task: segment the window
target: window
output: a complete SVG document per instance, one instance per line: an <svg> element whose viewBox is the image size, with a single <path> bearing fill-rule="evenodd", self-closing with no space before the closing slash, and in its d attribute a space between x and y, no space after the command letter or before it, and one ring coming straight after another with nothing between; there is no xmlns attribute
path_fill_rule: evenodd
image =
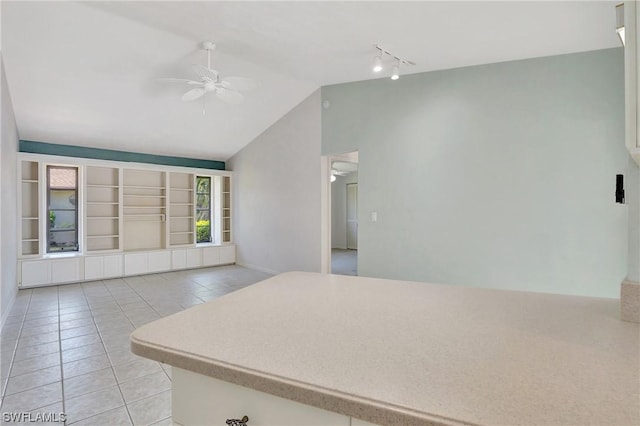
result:
<svg viewBox="0 0 640 426"><path fill-rule="evenodd" d="M212 242L211 224L212 220L211 213L211 177L196 176L196 225L197 243Z"/></svg>
<svg viewBox="0 0 640 426"><path fill-rule="evenodd" d="M78 195L78 168L74 167L51 166L47 166L47 184L48 228L47 251L49 253L68 251L78 251L78 209L77 205Z"/></svg>

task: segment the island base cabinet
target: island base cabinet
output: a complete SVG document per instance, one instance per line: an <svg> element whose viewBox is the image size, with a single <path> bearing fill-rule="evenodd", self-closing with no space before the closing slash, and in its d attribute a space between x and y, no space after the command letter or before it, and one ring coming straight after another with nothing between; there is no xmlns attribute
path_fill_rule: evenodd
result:
<svg viewBox="0 0 640 426"><path fill-rule="evenodd" d="M350 417L306 405L247 388L174 367L172 371L172 412L173 422L183 426L205 425L225 425L227 419L240 419L244 416L249 417L248 426L348 426L352 423Z"/></svg>

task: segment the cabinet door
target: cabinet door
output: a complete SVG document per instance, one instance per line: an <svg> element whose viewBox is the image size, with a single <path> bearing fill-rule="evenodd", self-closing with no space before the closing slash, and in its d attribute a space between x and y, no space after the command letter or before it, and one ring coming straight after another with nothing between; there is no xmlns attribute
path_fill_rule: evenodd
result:
<svg viewBox="0 0 640 426"><path fill-rule="evenodd" d="M103 278L121 277L123 274L123 255L109 255L103 257Z"/></svg>
<svg viewBox="0 0 640 426"><path fill-rule="evenodd" d="M51 268L50 261L46 260L37 260L35 261L24 261L21 265L21 286L25 287L37 285L47 284L51 283Z"/></svg>
<svg viewBox="0 0 640 426"><path fill-rule="evenodd" d="M172 371L173 403L172 408L173 422L184 425L224 425L227 419L240 419L245 415L249 417L248 425L299 426L349 426L350 418L346 416L299 403L188 371L173 367Z"/></svg>
<svg viewBox="0 0 640 426"><path fill-rule="evenodd" d="M221 246L220 249L220 264L230 264L235 263L235 245L228 245L226 246Z"/></svg>
<svg viewBox="0 0 640 426"><path fill-rule="evenodd" d="M176 270L178 269L182 269L186 268L187 260L187 253L185 249L179 249L177 250L173 250L172 253L172 269Z"/></svg>
<svg viewBox="0 0 640 426"><path fill-rule="evenodd" d="M148 258L149 272L158 272L167 271L171 269L171 253L168 251L161 251L157 252L152 252L148 253Z"/></svg>
<svg viewBox="0 0 640 426"><path fill-rule="evenodd" d="M214 266L220 264L220 252L219 247L206 247L202 249L202 266Z"/></svg>
<svg viewBox="0 0 640 426"><path fill-rule="evenodd" d="M103 278L103 258L100 256L90 256L84 258L84 267L85 273L84 280L95 280Z"/></svg>
<svg viewBox="0 0 640 426"><path fill-rule="evenodd" d="M134 253L130 254L124 254L124 261L125 275L130 275L143 274L148 272L148 253Z"/></svg>
<svg viewBox="0 0 640 426"><path fill-rule="evenodd" d="M186 251L187 255L186 263L187 261L187 267L191 268L200 267L202 264L202 252L200 248L195 248L191 249L187 249Z"/></svg>
<svg viewBox="0 0 640 426"><path fill-rule="evenodd" d="M71 258L69 259L60 259L51 261L51 283L59 283L80 281L80 266L81 258Z"/></svg>

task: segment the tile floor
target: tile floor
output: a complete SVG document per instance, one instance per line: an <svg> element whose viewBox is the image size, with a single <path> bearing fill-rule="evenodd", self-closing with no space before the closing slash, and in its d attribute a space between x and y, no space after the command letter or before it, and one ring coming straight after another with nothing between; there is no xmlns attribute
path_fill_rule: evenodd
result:
<svg viewBox="0 0 640 426"><path fill-rule="evenodd" d="M171 425L171 367L133 355L129 348L129 335L132 330L146 323L218 297L270 277L264 273L234 265L228 266L31 289L20 291L0 335L0 361L2 400L1 413L31 413L31 419L46 413L66 413L65 424L84 425ZM3 416L2 424L11 424L11 420ZM63 424L52 422L43 424Z"/></svg>

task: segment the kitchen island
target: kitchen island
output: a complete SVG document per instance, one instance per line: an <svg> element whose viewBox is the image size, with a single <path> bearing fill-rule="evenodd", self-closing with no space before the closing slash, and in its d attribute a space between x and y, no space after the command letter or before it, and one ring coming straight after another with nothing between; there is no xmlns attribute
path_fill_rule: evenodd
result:
<svg viewBox="0 0 640 426"><path fill-rule="evenodd" d="M224 424L227 419L249 418L247 425L347 425L365 424L436 425L472 424L495 425L640 424L640 324L619 321L619 300L453 286L345 276L292 272L277 276L225 296L143 326L131 334L132 352L173 366L173 421L179 424Z"/></svg>

